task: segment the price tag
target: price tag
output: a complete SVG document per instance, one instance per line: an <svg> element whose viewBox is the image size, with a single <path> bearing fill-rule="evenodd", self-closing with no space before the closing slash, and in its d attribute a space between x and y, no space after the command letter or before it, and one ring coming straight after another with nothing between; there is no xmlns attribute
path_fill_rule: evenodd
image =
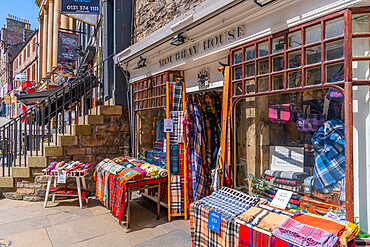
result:
<svg viewBox="0 0 370 247"><path fill-rule="evenodd" d="M164 132L173 132L173 119L164 119Z"/></svg>
<svg viewBox="0 0 370 247"><path fill-rule="evenodd" d="M294 192L290 191L279 189L277 192L270 205L281 209L285 209L288 204L289 201L293 193Z"/></svg>
<svg viewBox="0 0 370 247"><path fill-rule="evenodd" d="M219 233L221 220L221 214L220 214L216 212L210 211L208 220L207 229L211 230L217 233Z"/></svg>
<svg viewBox="0 0 370 247"><path fill-rule="evenodd" d="M66 172L64 171L59 171L58 174L57 179L57 183L60 183L65 184L66 182Z"/></svg>

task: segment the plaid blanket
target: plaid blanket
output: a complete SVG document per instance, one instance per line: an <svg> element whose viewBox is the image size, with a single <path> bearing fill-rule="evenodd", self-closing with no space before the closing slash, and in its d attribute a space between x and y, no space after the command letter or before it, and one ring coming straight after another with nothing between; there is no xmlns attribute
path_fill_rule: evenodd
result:
<svg viewBox="0 0 370 247"><path fill-rule="evenodd" d="M78 196L78 192L77 189L69 188L51 187L49 193L51 194L68 195L73 195ZM81 189L81 197L84 199L88 198L90 196L91 192L88 190Z"/></svg>
<svg viewBox="0 0 370 247"><path fill-rule="evenodd" d="M178 81L180 82L169 82L169 88L170 106L170 111L182 111L182 91L183 89L182 82Z"/></svg>
<svg viewBox="0 0 370 247"><path fill-rule="evenodd" d="M183 143L184 141L184 113L181 111L179 111L178 114L178 143Z"/></svg>
<svg viewBox="0 0 370 247"><path fill-rule="evenodd" d="M171 213L177 213L181 214L182 212L181 201L182 203L182 194L181 185L183 182L181 176L171 176L170 185L170 190L171 199L170 203L171 207Z"/></svg>
<svg viewBox="0 0 370 247"><path fill-rule="evenodd" d="M171 174L175 175L178 174L179 168L179 163L178 144L171 144L170 147L170 166Z"/></svg>
<svg viewBox="0 0 370 247"><path fill-rule="evenodd" d="M184 144L178 144L178 150L179 166L179 172L177 172L181 175L184 175Z"/></svg>
<svg viewBox="0 0 370 247"><path fill-rule="evenodd" d="M95 198L102 202L102 203L105 207L108 199L108 181L110 174L111 173L103 173L96 171L94 173L94 179L96 183L96 185Z"/></svg>
<svg viewBox="0 0 370 247"><path fill-rule="evenodd" d="M314 188L321 191L324 193L328 193L334 188L340 185L341 180L345 177L345 154L344 123L337 119L330 119L325 128L322 125L312 138L312 142L315 150L315 162L313 174L315 181Z"/></svg>
<svg viewBox="0 0 370 247"><path fill-rule="evenodd" d="M124 182L126 181L133 180L137 181L138 180L142 180L143 178L143 174L138 171L131 168L125 168L125 169L118 173L117 176L120 179Z"/></svg>
<svg viewBox="0 0 370 247"><path fill-rule="evenodd" d="M302 246L336 246L338 239L338 237L331 233L329 233L319 228L312 227L298 222L294 219L288 218L283 224L278 227L273 231L273 235L283 240Z"/></svg>
<svg viewBox="0 0 370 247"><path fill-rule="evenodd" d="M174 131L170 132L170 143L173 144L177 144L178 142L178 138L179 120L179 113L183 113L179 111L171 111L169 114L169 118L173 120L173 130Z"/></svg>
<svg viewBox="0 0 370 247"><path fill-rule="evenodd" d="M265 173L266 176L273 177L280 179L300 180L303 180L304 178L309 176L307 173L301 172L286 171L272 170L266 170Z"/></svg>
<svg viewBox="0 0 370 247"><path fill-rule="evenodd" d="M277 177L274 181L274 183L276 183L288 185L293 186L297 186L297 184L302 183L303 183L303 180L298 180L282 179L277 179ZM265 176L265 179L269 181L266 182L268 182L273 179L275 178L270 176Z"/></svg>

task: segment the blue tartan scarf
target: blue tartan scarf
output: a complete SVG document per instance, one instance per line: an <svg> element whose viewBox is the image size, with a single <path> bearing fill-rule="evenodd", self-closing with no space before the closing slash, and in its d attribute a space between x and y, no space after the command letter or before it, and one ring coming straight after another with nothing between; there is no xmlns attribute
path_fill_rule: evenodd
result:
<svg viewBox="0 0 370 247"><path fill-rule="evenodd" d="M326 128L322 125L312 138L312 142L315 150L315 164L313 174L315 181L314 188L323 192L324 193L329 193L334 188L340 185L341 180L345 177L345 142L344 135L345 131L344 127L344 123L337 119L332 119L328 121Z"/></svg>

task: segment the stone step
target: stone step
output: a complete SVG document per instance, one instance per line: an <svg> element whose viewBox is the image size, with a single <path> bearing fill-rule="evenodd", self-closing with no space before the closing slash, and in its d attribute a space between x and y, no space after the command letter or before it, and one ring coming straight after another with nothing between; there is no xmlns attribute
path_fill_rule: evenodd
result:
<svg viewBox="0 0 370 247"><path fill-rule="evenodd" d="M74 146L78 145L78 137L74 135L58 135L57 138L58 142L57 140L58 145L63 146Z"/></svg>
<svg viewBox="0 0 370 247"><path fill-rule="evenodd" d="M48 166L47 162L47 158L42 156L30 156L32 157L28 157L28 167L33 168L46 168Z"/></svg>
<svg viewBox="0 0 370 247"><path fill-rule="evenodd" d="M82 124L91 125L100 125L104 124L104 116L102 115L87 115L85 116L79 117L78 122L79 124L84 125ZM85 123L84 121L85 119Z"/></svg>
<svg viewBox="0 0 370 247"><path fill-rule="evenodd" d="M14 186L14 178L12 177L0 177L0 188L13 188Z"/></svg>
<svg viewBox="0 0 370 247"><path fill-rule="evenodd" d="M122 115L122 106L117 106L113 105L111 106L105 105L101 105L97 107L98 113L98 115Z"/></svg>
<svg viewBox="0 0 370 247"><path fill-rule="evenodd" d="M67 127L66 130L66 134L71 135L91 135L92 132L91 125L72 125L72 128Z"/></svg>
<svg viewBox="0 0 370 247"><path fill-rule="evenodd" d="M12 172L12 177L15 178L29 178L30 176L30 168L28 167L13 167L11 168Z"/></svg>
<svg viewBox="0 0 370 247"><path fill-rule="evenodd" d="M48 146L44 147L44 156L47 157L58 157L63 156L63 147L61 146Z"/></svg>

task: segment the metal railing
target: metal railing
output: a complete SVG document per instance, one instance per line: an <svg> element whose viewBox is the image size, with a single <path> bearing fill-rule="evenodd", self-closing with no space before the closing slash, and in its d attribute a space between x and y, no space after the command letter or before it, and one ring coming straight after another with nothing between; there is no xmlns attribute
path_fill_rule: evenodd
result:
<svg viewBox="0 0 370 247"><path fill-rule="evenodd" d="M27 159L31 156L44 156L44 146L58 145L58 135L64 135L72 132L72 125L85 124L85 117L91 109L99 105L103 104L104 90L103 83L99 81L91 72L85 74L81 78L77 78L45 98L6 124L0 127L0 177L7 177L11 176L11 167L23 167L27 166ZM74 123L72 120L74 114Z"/></svg>

